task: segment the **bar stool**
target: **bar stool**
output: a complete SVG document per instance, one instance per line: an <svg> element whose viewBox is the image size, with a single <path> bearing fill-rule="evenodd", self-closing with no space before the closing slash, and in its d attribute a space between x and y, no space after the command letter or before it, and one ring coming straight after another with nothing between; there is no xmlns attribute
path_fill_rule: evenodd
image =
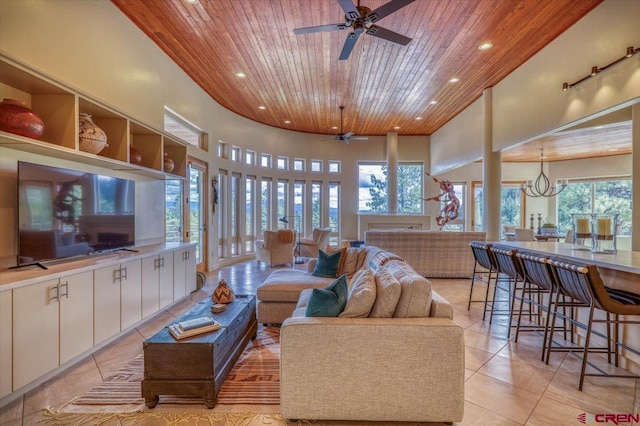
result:
<svg viewBox="0 0 640 426"><path fill-rule="evenodd" d="M489 295L492 279L498 275L497 264L493 255L490 251L491 244L480 241L472 241L470 244L475 260L473 273L472 277L468 303L468 309L469 311L472 303L484 303L483 322L485 319L486 313L488 310L488 303ZM487 284L484 300L472 300L473 290L476 280ZM486 274L486 278L482 276Z"/></svg>
<svg viewBox="0 0 640 426"><path fill-rule="evenodd" d="M505 310L498 311L495 307L496 294L499 288L498 279L496 283L492 302L490 320L490 325L494 314L501 314L503 311L509 318L509 326L506 338L510 337L513 315L517 290L522 289L522 287L517 287L520 282L524 287L524 276L520 262L516 257L517 250L511 247L507 246L492 245L489 249L491 253L495 256L499 273L506 275L508 278L506 288L501 288L508 293L508 299L509 307Z"/></svg>
<svg viewBox="0 0 640 426"><path fill-rule="evenodd" d="M550 266L548 257L528 252L519 252L515 255L520 261L524 275L525 283L522 288L520 308L518 312L518 317L515 338L515 342L518 342L518 337L522 327L526 327L523 331L544 331L541 360L544 361L546 352L549 324L552 311L553 293L557 286ZM544 325L542 326L539 320L537 325L521 326L522 308L525 303L536 306L539 312L546 312ZM540 297L545 295L548 297L546 303ZM527 287L529 292L524 292Z"/></svg>
<svg viewBox="0 0 640 426"><path fill-rule="evenodd" d="M582 390L585 376L599 376L633 378L638 378L634 375L610 374L603 372L599 374L586 372L589 352L607 352L609 364L613 353L615 360L615 365L618 366L618 347L630 349L619 341L619 324L640 324L638 320L619 319L619 315L632 316L640 316L640 295L624 291L607 288L602 279L597 266L558 258L550 259L551 268L560 291L556 292L556 301L548 344L547 361L551 350L551 343L554 331L554 324L558 311L558 297L561 292L569 296L583 306L589 308L589 312L587 324L583 324L573 319L567 319L579 327L586 329L586 334L583 347L563 348L572 351L580 348L583 354L580 379L578 389ZM592 328L594 323L602 323L606 325L607 347L590 347L591 336L594 332ZM605 319L594 319L594 312L596 308L604 311L606 315ZM614 337L611 341L610 326L613 326Z"/></svg>

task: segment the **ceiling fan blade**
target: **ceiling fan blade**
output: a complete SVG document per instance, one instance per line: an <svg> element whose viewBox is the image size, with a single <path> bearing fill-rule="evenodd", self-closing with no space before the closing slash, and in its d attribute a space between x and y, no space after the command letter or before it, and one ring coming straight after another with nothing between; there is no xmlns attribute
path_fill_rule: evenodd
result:
<svg viewBox="0 0 640 426"><path fill-rule="evenodd" d="M369 138L368 137L360 136L353 136L348 139L353 140L369 140Z"/></svg>
<svg viewBox="0 0 640 426"><path fill-rule="evenodd" d="M341 23L339 24L331 24L318 26L299 28L293 30L294 34L303 34L321 32L325 32L337 30L343 30L349 28L345 24Z"/></svg>
<svg viewBox="0 0 640 426"><path fill-rule="evenodd" d="M352 0L337 0L343 10L348 21L354 21L362 16L355 5Z"/></svg>
<svg viewBox="0 0 640 426"><path fill-rule="evenodd" d="M346 133L341 135L341 138L344 139L348 139L355 133L353 132L348 132Z"/></svg>
<svg viewBox="0 0 640 426"><path fill-rule="evenodd" d="M399 44L403 45L407 45L412 39L405 36L384 28L376 25L372 25L366 32L367 34L393 42Z"/></svg>
<svg viewBox="0 0 640 426"><path fill-rule="evenodd" d="M355 31L350 33L345 41L343 48L340 55L339 60L346 60L349 56L355 45L359 37L362 32L362 29L356 29Z"/></svg>
<svg viewBox="0 0 640 426"><path fill-rule="evenodd" d="M410 4L416 0L392 0L387 3L374 10L365 16L365 23L373 23L381 19Z"/></svg>

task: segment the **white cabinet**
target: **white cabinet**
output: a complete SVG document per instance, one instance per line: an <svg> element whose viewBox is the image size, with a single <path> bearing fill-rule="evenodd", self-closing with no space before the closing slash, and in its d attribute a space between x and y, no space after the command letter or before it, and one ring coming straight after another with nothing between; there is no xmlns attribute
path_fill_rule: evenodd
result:
<svg viewBox="0 0 640 426"><path fill-rule="evenodd" d="M57 299L59 292L59 280L55 279L13 290L13 388L17 389L59 366L59 341L58 334L59 324L58 317L59 307Z"/></svg>
<svg viewBox="0 0 640 426"><path fill-rule="evenodd" d="M174 272L173 276L174 294L174 300L178 300L196 289L197 285L196 280L196 251L194 247L176 250L174 253Z"/></svg>
<svg viewBox="0 0 640 426"><path fill-rule="evenodd" d="M159 293L160 295L160 301L159 308L163 308L174 302L173 288L174 262L173 253L164 253L159 255L160 265L159 273L160 287Z"/></svg>
<svg viewBox="0 0 640 426"><path fill-rule="evenodd" d="M120 273L121 275L120 265L116 265L94 270L94 345L98 344L120 332Z"/></svg>
<svg viewBox="0 0 640 426"><path fill-rule="evenodd" d="M141 266L141 260L134 260L121 265L120 283L121 285L121 297L120 301L121 309L121 327L119 331L126 329L141 321L142 317L142 289Z"/></svg>
<svg viewBox="0 0 640 426"><path fill-rule="evenodd" d="M59 283L60 289L59 301L60 309L59 315L60 327L60 365L93 347L93 273L89 271L83 273L61 278Z"/></svg>
<svg viewBox="0 0 640 426"><path fill-rule="evenodd" d="M0 292L0 399L12 392L12 290Z"/></svg>

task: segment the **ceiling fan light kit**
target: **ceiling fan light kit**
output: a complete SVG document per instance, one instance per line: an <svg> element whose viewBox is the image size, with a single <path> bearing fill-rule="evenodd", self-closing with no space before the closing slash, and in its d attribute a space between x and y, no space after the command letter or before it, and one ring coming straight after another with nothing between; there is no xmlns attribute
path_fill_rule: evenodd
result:
<svg viewBox="0 0 640 426"><path fill-rule="evenodd" d="M363 32L369 35L402 45L406 45L413 39L374 24L376 22L404 7L416 0L391 0L373 11L369 8L365 6L361 6L359 0L357 6L350 0L337 0L345 14L345 22L341 23L324 25L293 29L294 34L303 34L341 30L351 28L352 32L347 36L340 55L339 60L346 60L350 55L358 39Z"/></svg>
<svg viewBox="0 0 640 426"><path fill-rule="evenodd" d="M636 53L640 52L640 48L634 48L632 45L626 48L625 55L602 67L592 66L589 74L573 83L564 82L562 86L562 90L566 91L571 88L598 74L615 65L626 59L630 58Z"/></svg>

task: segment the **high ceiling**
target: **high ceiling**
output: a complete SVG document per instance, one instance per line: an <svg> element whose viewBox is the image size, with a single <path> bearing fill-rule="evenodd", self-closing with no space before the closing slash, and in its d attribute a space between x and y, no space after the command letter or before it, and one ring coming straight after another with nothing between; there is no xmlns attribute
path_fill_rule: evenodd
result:
<svg viewBox="0 0 640 426"><path fill-rule="evenodd" d="M350 30L295 35L292 29L344 22L344 13L337 0L197 0L194 4L183 0L111 0L114 4L138 26L214 99L226 108L252 120L272 126L319 134L338 134L340 123L339 105L344 105L344 132L352 131L359 135L382 135L395 130L401 135L425 135L433 133L480 96L483 90L497 83L599 4L601 0L417 0L375 23L413 39L406 47L366 34L361 35L349 59L341 61L337 60ZM362 5L374 10L389 0L362 0ZM483 51L478 48L483 42L492 42L493 48ZM539 156L539 147L534 147L535 157ZM238 72L244 73L246 77L237 77Z"/></svg>

